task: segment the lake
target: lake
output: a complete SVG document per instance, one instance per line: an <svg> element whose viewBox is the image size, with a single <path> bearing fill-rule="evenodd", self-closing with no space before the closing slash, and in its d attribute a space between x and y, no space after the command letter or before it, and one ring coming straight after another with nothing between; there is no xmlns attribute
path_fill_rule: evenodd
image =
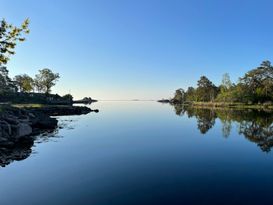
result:
<svg viewBox="0 0 273 205"><path fill-rule="evenodd" d="M33 145L21 148L11 157L1 154L2 167L0 167L0 204L9 205L42 204L40 205L81 204L104 205L179 204L273 204L273 157L271 149L273 145L273 124L272 113L266 111L254 112L247 110L224 110L192 109L149 101L137 101L127 102L103 101L90 105L93 109L97 108L101 112L78 116L72 116L58 117L61 128L48 136L40 136Z"/></svg>

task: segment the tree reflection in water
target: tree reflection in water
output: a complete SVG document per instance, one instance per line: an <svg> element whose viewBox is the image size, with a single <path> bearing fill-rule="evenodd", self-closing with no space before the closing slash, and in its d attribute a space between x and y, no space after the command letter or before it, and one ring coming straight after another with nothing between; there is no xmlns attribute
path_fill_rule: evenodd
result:
<svg viewBox="0 0 273 205"><path fill-rule="evenodd" d="M177 115L181 116L186 114L190 118L192 117L196 118L198 128L202 134L208 133L206 132L213 127L217 118L219 119L222 125L222 133L223 137L227 138L230 134L232 128L232 124L239 124L238 133L243 135L247 139L252 142L256 143L262 151L267 152L271 151L273 144L273 112L269 110L258 110L244 109L240 110L236 109L230 109L216 108L212 109L206 108L197 108L186 106L178 105L174 105L174 110Z"/></svg>

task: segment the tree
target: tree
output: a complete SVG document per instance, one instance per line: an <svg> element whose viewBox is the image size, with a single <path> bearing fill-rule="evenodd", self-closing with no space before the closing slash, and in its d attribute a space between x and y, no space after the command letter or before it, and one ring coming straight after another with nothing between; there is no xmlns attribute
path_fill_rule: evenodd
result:
<svg viewBox="0 0 273 205"><path fill-rule="evenodd" d="M34 88L34 91L35 89L38 93L45 92L43 90L43 86L41 82L42 81L38 81L40 80L35 76L33 84Z"/></svg>
<svg viewBox="0 0 273 205"><path fill-rule="evenodd" d="M14 77L15 84L17 85L18 89L22 92L29 92L33 90L33 87L34 81L31 77L26 74L22 74L24 75L18 75Z"/></svg>
<svg viewBox="0 0 273 205"><path fill-rule="evenodd" d="M42 92L41 91L47 94L49 94L51 91L51 89L56 83L60 77L58 73L53 73L50 69L46 68L39 70L39 75L38 73L35 77L34 84L38 92Z"/></svg>
<svg viewBox="0 0 273 205"><path fill-rule="evenodd" d="M184 102L185 98L184 99L185 93L185 91L181 88L179 89L177 89L175 93L175 95L173 99L173 102L176 103L180 103Z"/></svg>
<svg viewBox="0 0 273 205"><path fill-rule="evenodd" d="M0 66L0 93L13 92L17 91L16 90L16 86L15 86L13 81L9 78L8 73L9 73L5 66Z"/></svg>
<svg viewBox="0 0 273 205"><path fill-rule="evenodd" d="M220 88L220 92L218 96L217 95L217 100L220 101L226 102L227 101L231 101L232 99L232 89L233 85L230 79L230 77L228 73L225 73L222 78L222 82L219 88Z"/></svg>
<svg viewBox="0 0 273 205"><path fill-rule="evenodd" d="M225 73L223 76L221 86L217 87L205 76L201 76L197 83L197 88L189 87L186 92L181 93L179 90L176 91L174 99L178 102L182 97L183 93L183 101L189 101L187 102L198 101L202 101L204 102L213 101L216 99L217 102L238 102L250 104L255 103L265 103L265 106L273 103L273 66L269 60L262 62L259 67L253 69L249 71L241 78L239 78L239 82L236 84L232 83L228 73Z"/></svg>
<svg viewBox="0 0 273 205"><path fill-rule="evenodd" d="M3 20L0 21L0 66L7 64L10 55L14 55L15 53L15 48L19 40L20 41L24 41L25 39L23 36L23 34L28 34L29 32L28 25L29 27L29 19L26 19L22 24L20 27L13 26L13 25L6 22L4 18Z"/></svg>
<svg viewBox="0 0 273 205"><path fill-rule="evenodd" d="M7 23L4 19L0 21L0 93L10 92L12 91L16 91L16 87L8 75L8 71L5 65L8 61L10 56L15 54L15 48L18 42L19 41L23 41L26 39L21 35L29 33L28 24L29 26L29 20L27 19L24 21L20 27L12 26L14 25Z"/></svg>
<svg viewBox="0 0 273 205"><path fill-rule="evenodd" d="M188 88L185 94L185 100L188 101L195 101L196 100L196 96L195 93L196 95L196 90L192 87L188 87Z"/></svg>
<svg viewBox="0 0 273 205"><path fill-rule="evenodd" d="M272 95L273 97L273 66L272 66L270 61L263 61L260 66L256 68L251 70L244 75L244 77L240 78L240 85L244 87L244 91L247 92L248 95L252 102L262 102L268 100L273 100Z"/></svg>
<svg viewBox="0 0 273 205"><path fill-rule="evenodd" d="M72 102L73 100L73 96L71 94L67 94L61 97L67 100Z"/></svg>
<svg viewBox="0 0 273 205"><path fill-rule="evenodd" d="M231 79L230 81L230 77L228 73L225 73L222 78L222 84L221 85L223 89L227 90L231 88L232 84Z"/></svg>
<svg viewBox="0 0 273 205"><path fill-rule="evenodd" d="M205 76L201 76L199 81L197 83L198 86L196 92L198 101L213 101L217 94L217 87Z"/></svg>

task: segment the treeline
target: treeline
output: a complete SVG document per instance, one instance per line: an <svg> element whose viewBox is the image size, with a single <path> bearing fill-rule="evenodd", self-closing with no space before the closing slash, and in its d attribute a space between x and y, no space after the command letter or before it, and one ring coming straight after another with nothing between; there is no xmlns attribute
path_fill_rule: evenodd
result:
<svg viewBox="0 0 273 205"><path fill-rule="evenodd" d="M213 83L205 76L201 76L197 83L197 88L189 87L186 91L181 88L176 90L175 94L171 101L173 103L196 102L234 102L250 104L267 103L271 104L273 101L273 67L270 61L263 61L260 66L245 73L243 77L239 78L238 83L236 84L231 82L229 74L224 74L221 85L217 86Z"/></svg>
<svg viewBox="0 0 273 205"><path fill-rule="evenodd" d="M39 73L33 78L26 74L17 75L12 79L9 77L7 68L3 66L1 67L0 68L0 94L2 94L12 92L23 92L27 93L32 92L44 93L48 94L51 92L51 88L55 85L57 81L60 77L58 73L53 73L50 69L46 68L39 70Z"/></svg>
<svg viewBox="0 0 273 205"><path fill-rule="evenodd" d="M39 70L38 74L33 78L26 74L16 75L13 79L9 77L9 72L6 66L11 56L15 54L15 50L17 43L25 41L25 36L30 32L29 27L29 19L27 19L18 27L8 23L5 19L0 21L0 100L6 100L10 98L9 96L16 96L22 96L22 98L31 98L31 96L36 96L39 100L45 93L45 96L49 96L52 88L56 83L60 77L60 75L51 71L50 69L46 68ZM63 99L69 99L72 102L72 96L68 94L69 95L65 95ZM33 92L37 92L39 94L34 95ZM53 95L51 95L51 98L55 98ZM32 94L28 95L29 92L32 92ZM62 99L57 96L57 99Z"/></svg>

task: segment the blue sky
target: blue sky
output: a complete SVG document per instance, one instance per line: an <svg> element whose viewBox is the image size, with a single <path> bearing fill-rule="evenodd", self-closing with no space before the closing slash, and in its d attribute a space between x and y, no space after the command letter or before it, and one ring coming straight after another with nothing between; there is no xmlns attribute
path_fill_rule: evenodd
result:
<svg viewBox="0 0 273 205"><path fill-rule="evenodd" d="M77 98L88 96L99 99L157 99L171 96L176 88L194 85L201 75L205 75L216 84L220 83L222 75L227 72L235 82L246 71L259 65L262 60L273 59L273 23L272 1L217 0L163 0L62 0L23 0L0 0L0 16L17 26L28 16L31 22L30 27L31 32L26 41L18 46L14 55L8 65L11 76L24 73L34 76L38 69L47 67L60 74L61 78L53 92L63 94L70 92Z"/></svg>

